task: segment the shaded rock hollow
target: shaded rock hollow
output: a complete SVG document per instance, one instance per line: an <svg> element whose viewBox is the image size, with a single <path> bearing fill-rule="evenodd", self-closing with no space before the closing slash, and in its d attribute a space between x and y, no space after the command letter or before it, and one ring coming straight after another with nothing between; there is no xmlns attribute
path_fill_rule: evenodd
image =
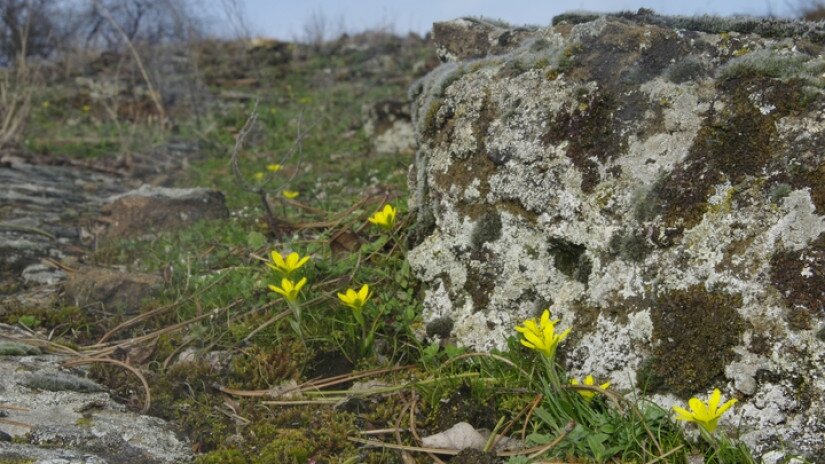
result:
<svg viewBox="0 0 825 464"><path fill-rule="evenodd" d="M742 402L722 423L741 425L742 438L769 461L784 453L801 453L825 463L825 264L825 24L774 20L662 17L643 10L636 14L561 16L548 28L520 28L468 18L434 26L435 40L443 64L410 88L418 151L410 177L416 242L408 257L419 278L426 282L425 322L442 321L452 339L477 349L503 348L517 323L551 305L562 326L574 328L563 354L571 374L609 378L619 389L641 389L666 407L718 387Z"/></svg>

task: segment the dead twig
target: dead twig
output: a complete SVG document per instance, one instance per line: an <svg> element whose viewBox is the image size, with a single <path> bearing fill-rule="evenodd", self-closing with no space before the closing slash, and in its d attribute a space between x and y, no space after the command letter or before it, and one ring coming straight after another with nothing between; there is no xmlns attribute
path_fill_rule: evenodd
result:
<svg viewBox="0 0 825 464"><path fill-rule="evenodd" d="M116 360L108 358L81 358L64 362L64 366L75 366L89 364L102 363L113 364L128 370L134 374L140 381L144 389L145 395L144 405L140 412L145 414L149 410L151 403L151 396L149 384L145 377L138 369L126 363Z"/></svg>

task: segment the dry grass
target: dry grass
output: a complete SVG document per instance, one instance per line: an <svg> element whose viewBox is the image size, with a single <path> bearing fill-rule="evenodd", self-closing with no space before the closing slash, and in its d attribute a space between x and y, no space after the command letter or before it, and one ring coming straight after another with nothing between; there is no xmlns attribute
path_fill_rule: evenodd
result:
<svg viewBox="0 0 825 464"><path fill-rule="evenodd" d="M25 59L17 59L13 66L6 70L0 70L0 147L8 145L17 141L24 127L31 109L32 96L40 84L39 74L29 66Z"/></svg>

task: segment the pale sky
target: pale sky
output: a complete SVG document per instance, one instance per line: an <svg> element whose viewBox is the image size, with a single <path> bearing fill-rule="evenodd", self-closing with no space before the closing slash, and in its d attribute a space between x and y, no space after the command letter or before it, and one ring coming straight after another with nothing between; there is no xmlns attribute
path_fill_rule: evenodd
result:
<svg viewBox="0 0 825 464"><path fill-rule="evenodd" d="M727 1L697 0L669 1L661 0L548 0L544 1L534 0L354 0L238 0L244 4L252 35L258 35L286 39L302 38L305 25L314 12L325 17L333 34L343 27L349 31L358 31L377 26L391 25L397 34L412 31L422 34L428 31L433 22L471 15L502 19L513 24L526 24L547 25L555 15L565 12L579 10L606 12L625 10L634 11L643 6L662 14L696 15L706 13L724 15L739 14L787 16L793 15L796 6L810 0L731 0ZM208 0L217 5L222 0Z"/></svg>

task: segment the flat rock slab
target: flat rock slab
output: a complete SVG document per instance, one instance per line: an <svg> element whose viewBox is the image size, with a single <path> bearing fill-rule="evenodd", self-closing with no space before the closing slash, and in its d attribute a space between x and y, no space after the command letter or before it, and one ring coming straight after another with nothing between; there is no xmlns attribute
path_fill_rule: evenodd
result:
<svg viewBox="0 0 825 464"><path fill-rule="evenodd" d="M0 441L0 462L19 460L23 462L54 463L170 464L190 461L193 455L189 446L177 436L168 423L160 419L127 411L124 406L114 401L102 386L87 378L81 369L63 369L59 364L67 358L55 355L4 356L0 353L0 412L4 413L0 426L0 437L4 433L15 439L16 443ZM0 326L0 344L17 347L20 343L7 336L12 329Z"/></svg>
<svg viewBox="0 0 825 464"><path fill-rule="evenodd" d="M61 259L68 255L79 254L84 243L90 244L93 238L85 226L91 224L104 200L124 190L122 181L117 177L106 173L69 166L32 164L21 158L3 154L0 158L0 277L17 279L31 266L36 266L25 273L35 283L54 283L56 269L41 266L42 258Z"/></svg>
<svg viewBox="0 0 825 464"><path fill-rule="evenodd" d="M143 185L138 189L110 198L102 209L104 222L110 223L106 235L109 238L144 236L150 233L172 230L190 225L200 220L225 218L229 215L222 192L204 188L179 189Z"/></svg>

